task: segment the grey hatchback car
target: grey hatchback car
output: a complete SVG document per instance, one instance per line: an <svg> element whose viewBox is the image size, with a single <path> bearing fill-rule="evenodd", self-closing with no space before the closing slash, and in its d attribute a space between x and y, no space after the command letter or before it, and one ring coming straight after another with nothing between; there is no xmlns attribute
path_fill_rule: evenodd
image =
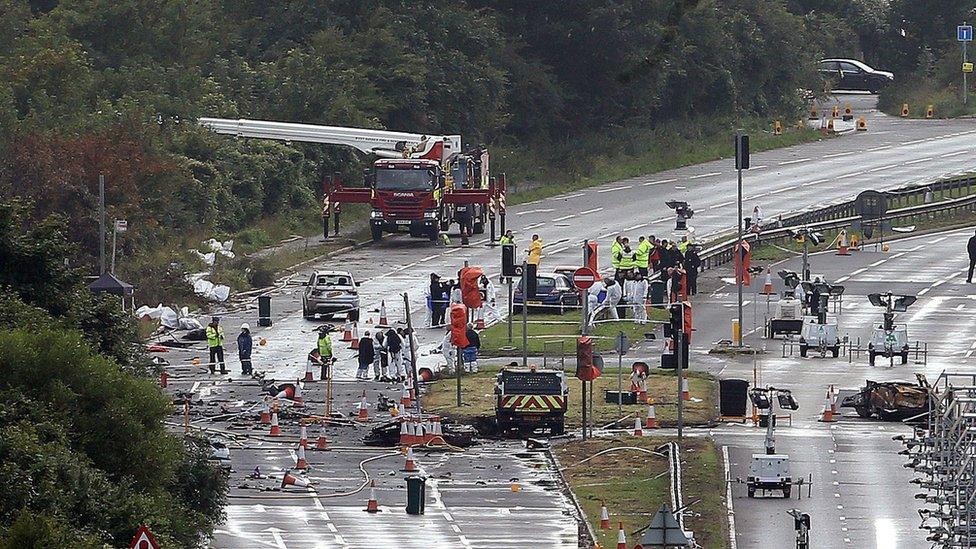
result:
<svg viewBox="0 0 976 549"><path fill-rule="evenodd" d="M314 319L317 314L321 314L327 319L338 313L344 314L348 317L358 318L360 303L357 287L361 284L356 282L351 273L344 271L323 270L313 272L309 280L304 283L305 288L302 301L303 307L303 316L307 319Z"/></svg>

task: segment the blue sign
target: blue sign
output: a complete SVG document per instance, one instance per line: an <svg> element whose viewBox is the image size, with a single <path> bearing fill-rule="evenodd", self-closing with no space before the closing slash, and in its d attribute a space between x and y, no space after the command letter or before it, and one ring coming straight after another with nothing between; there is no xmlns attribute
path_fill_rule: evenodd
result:
<svg viewBox="0 0 976 549"><path fill-rule="evenodd" d="M973 41L973 26L969 25L961 25L957 27L957 41L964 42Z"/></svg>

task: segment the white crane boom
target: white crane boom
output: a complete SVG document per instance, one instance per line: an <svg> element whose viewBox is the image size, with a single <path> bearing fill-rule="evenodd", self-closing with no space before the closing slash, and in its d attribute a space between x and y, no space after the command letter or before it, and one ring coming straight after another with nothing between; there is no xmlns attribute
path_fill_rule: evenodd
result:
<svg viewBox="0 0 976 549"><path fill-rule="evenodd" d="M390 131L244 119L201 118L197 121L202 125L218 133L244 137L270 139L294 142L307 142L350 146L360 151L386 158L421 158L437 160L443 163L461 152L461 135L436 136Z"/></svg>

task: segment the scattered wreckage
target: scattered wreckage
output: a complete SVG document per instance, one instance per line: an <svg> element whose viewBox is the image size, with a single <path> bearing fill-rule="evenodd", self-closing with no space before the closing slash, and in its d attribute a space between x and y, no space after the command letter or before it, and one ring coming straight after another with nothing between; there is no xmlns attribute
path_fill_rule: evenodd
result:
<svg viewBox="0 0 976 549"><path fill-rule="evenodd" d="M860 417L865 418L876 417L885 421L924 421L924 415L929 412L932 395L931 388L923 374L916 374L916 383L894 381L890 382L877 382L866 379L866 386L858 392L843 399L841 407L854 408Z"/></svg>

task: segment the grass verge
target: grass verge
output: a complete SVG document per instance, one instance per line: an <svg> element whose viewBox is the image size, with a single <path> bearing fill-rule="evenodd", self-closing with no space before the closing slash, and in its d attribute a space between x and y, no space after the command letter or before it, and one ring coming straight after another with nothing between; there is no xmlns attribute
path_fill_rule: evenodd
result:
<svg viewBox="0 0 976 549"><path fill-rule="evenodd" d="M946 86L940 80L932 78L911 78L886 88L879 94L878 109L892 116L901 116L902 104L908 104L909 108L908 118L926 118L928 105L932 106L934 111L933 118L953 118L967 116L976 114L976 98L971 93L967 104L963 104L961 94L961 73L956 73L952 75L959 80L951 86Z"/></svg>
<svg viewBox="0 0 976 549"><path fill-rule="evenodd" d="M636 447L652 450L668 441L662 437L622 437L611 439L592 439L585 442L576 441L556 446L553 450L564 469L563 473L598 537L601 547L616 547L617 523L622 522L626 533L628 547L635 545L641 537L632 533L647 526L662 504L670 505L668 458L633 450L622 450L605 454L585 462L581 461L602 451L618 447ZM683 501L687 504L694 502L685 518L685 529L693 531L699 547L728 548L728 523L726 519L724 473L718 449L709 439L685 439L681 444ZM605 502L610 515L611 528L605 531L599 528L601 502Z"/></svg>
<svg viewBox="0 0 976 549"><path fill-rule="evenodd" d="M439 380L431 385L423 400L424 407L462 421L473 422L478 419L493 418L495 405L494 385L499 366L490 366L475 374L462 375L462 407L456 407L456 378L451 377ZM607 365L602 376L595 381L593 389L594 425L603 426L619 420L622 427L632 428L635 417L640 417L643 423L648 407L642 404L617 406L616 402L606 403L605 390L617 390L617 375L616 360L612 359L613 366ZM717 417L718 388L715 378L703 372L688 372L689 388L692 400L684 403L683 418L686 425L704 425L712 423ZM648 394L656 403L655 407L656 417L664 427L676 425L676 404L677 381L672 373L662 370L653 370L647 380ZM579 428L582 424L580 397L581 382L574 377L572 372L567 372L567 383L569 387L569 403L566 418L566 428ZM625 392L629 389L630 361L625 360L620 382Z"/></svg>
<svg viewBox="0 0 976 549"><path fill-rule="evenodd" d="M528 353L533 356L540 356L545 352L547 342L564 342L565 353L575 353L575 340L580 334L580 316L578 312L570 312L564 315L548 314L529 314L527 326L527 343ZM482 345L480 353L484 356L507 356L522 355L522 317L517 313L512 319L512 339L509 343L507 321L495 324L480 333ZM625 333L633 346L645 340L645 334L653 332L657 328L656 324L637 324L631 321L597 323L592 333L595 351L606 352L614 349L614 339L620 331ZM667 311L652 309L648 314L650 321L665 321L668 317ZM554 347L549 352L557 352L558 348Z"/></svg>

